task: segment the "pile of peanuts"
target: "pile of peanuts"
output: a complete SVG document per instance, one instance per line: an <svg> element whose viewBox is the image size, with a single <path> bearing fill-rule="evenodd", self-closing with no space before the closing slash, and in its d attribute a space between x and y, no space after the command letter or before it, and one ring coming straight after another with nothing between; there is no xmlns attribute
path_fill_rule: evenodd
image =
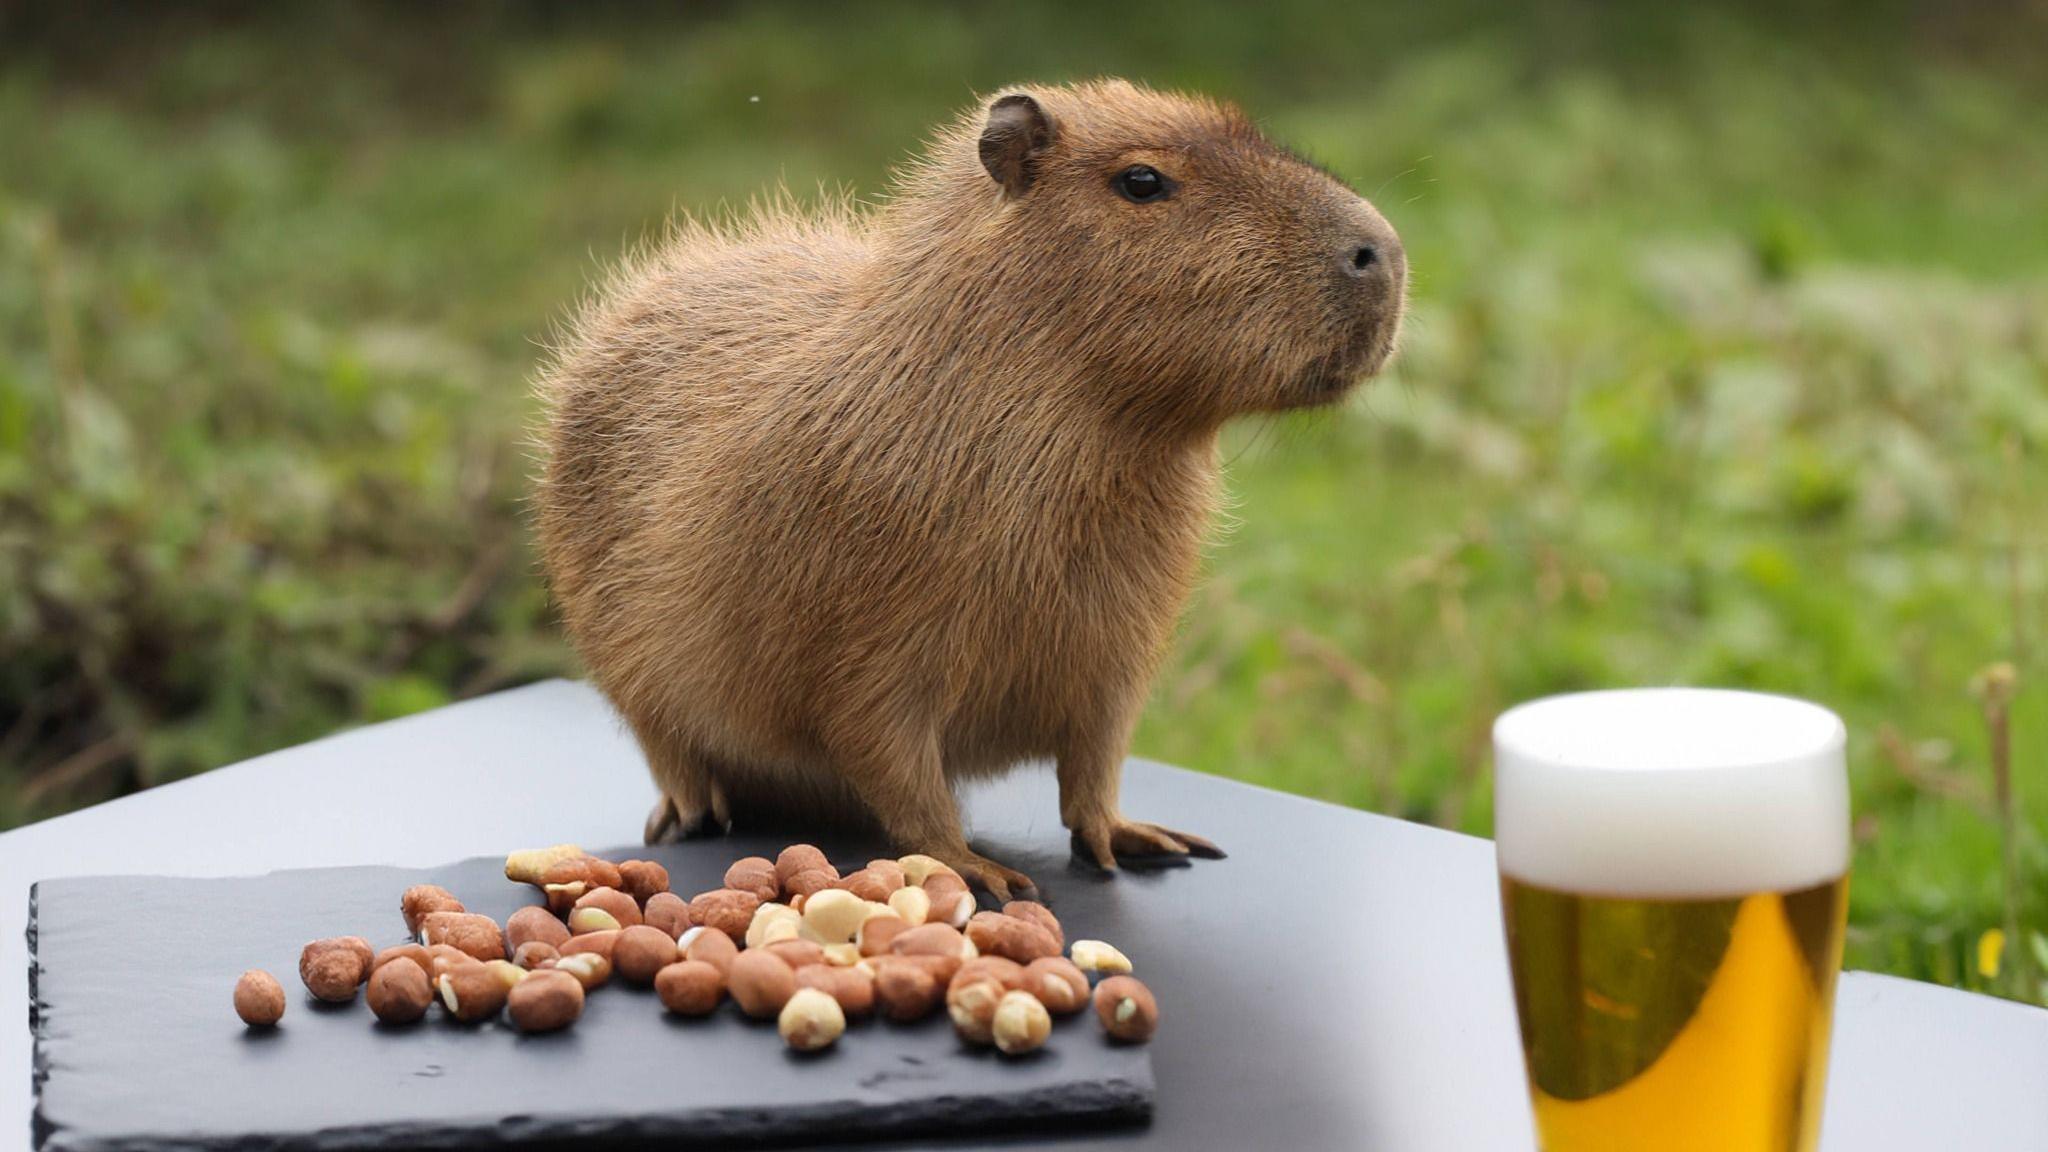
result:
<svg viewBox="0 0 2048 1152"><path fill-rule="evenodd" d="M686 900L671 892L665 867L640 859L614 864L569 845L512 853L505 863L506 878L538 887L546 902L517 910L504 925L468 910L446 889L424 884L405 890L399 907L412 942L377 951L355 935L314 941L302 950L299 976L311 994L324 1002L349 1002L361 988L375 1017L392 1026L420 1021L437 1000L457 1022L478 1023L505 1013L522 1032L548 1032L571 1026L582 1014L585 996L613 978L653 988L665 1010L683 1016L708 1016L729 996L748 1017L776 1020L783 1040L799 1052L829 1048L853 1021L879 1013L898 1023L922 1020L943 1006L962 1040L1016 1056L1045 1045L1055 1016L1073 1015L1091 1004L1107 1036L1119 1042L1147 1042L1158 1026L1157 1002L1119 950L1097 939L1066 942L1061 924L1043 904L1012 900L999 912L978 911L967 885L953 869L927 855L875 860L843 876L814 845L785 847L776 859L745 857L727 869L723 886ZM283 988L267 971L244 972L233 991L236 1013L251 1027L275 1026L286 1008Z"/></svg>

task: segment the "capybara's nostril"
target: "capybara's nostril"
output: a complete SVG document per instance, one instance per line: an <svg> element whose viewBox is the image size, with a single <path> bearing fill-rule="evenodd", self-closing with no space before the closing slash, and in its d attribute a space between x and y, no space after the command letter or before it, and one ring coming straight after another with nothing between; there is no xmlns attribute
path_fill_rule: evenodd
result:
<svg viewBox="0 0 2048 1152"><path fill-rule="evenodd" d="M1341 245L1335 254L1342 272L1348 278L1364 285L1399 284L1405 279L1405 264L1403 248L1394 230L1367 208L1368 219L1347 221L1341 233Z"/></svg>

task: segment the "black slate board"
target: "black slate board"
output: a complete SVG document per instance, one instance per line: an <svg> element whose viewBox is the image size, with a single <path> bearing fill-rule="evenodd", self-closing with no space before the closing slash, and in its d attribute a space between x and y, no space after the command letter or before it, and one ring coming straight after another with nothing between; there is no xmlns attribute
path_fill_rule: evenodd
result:
<svg viewBox="0 0 2048 1152"><path fill-rule="evenodd" d="M240 879L86 878L43 881L31 891L30 940L36 1148L77 1152L140 1149L303 1149L621 1146L724 1147L923 1133L1014 1131L1142 1122L1150 1115L1154 1083L1147 1049L1109 1045L1087 1014L1058 1022L1047 1049L1017 1061L961 1045L940 1015L913 1026L857 1022L831 1051L806 1057L785 1050L770 1023L745 1020L729 1002L707 1021L669 1018L651 993L614 981L590 997L584 1018L567 1033L525 1037L501 1022L465 1028L435 1011L418 1025L396 1029L377 1023L362 1002L330 1007L313 1001L296 979L297 952L307 939L357 933L380 947L404 940L397 896L412 883L439 883L500 921L538 895L503 878L501 857L425 869L370 867L293 871ZM683 896L718 886L726 865L743 854L772 855L781 842L737 837L602 854L662 860ZM231 989L241 970L267 968L287 987L288 1012L277 1030L246 1031L231 1011ZM1057 908L1072 934L1089 935L1090 905L1111 899L1103 886L1071 885ZM879 853L827 844L836 863L853 867Z"/></svg>

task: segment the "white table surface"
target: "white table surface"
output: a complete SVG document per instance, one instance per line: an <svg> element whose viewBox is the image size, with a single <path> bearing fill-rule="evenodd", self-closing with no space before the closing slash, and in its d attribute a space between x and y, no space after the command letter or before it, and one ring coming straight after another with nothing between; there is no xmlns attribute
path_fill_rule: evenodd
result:
<svg viewBox="0 0 2048 1152"><path fill-rule="evenodd" d="M336 736L0 835L0 972L0 1016L13 1019L0 1052L0 1149L28 1146L30 1103L25 927L29 884L55 876L138 873L211 876L348 864L424 865L566 840L597 847L632 843L654 795L636 749L602 699L587 686L555 681ZM1330 1058L1308 1062L1325 1084L1274 1071L1273 1093L1292 1111L1319 1110L1302 1131L1355 1135L1349 1146L1419 1152L1531 1148L1489 842L1139 764L1156 815L1160 792L1241 789L1247 810L1282 801L1305 828L1302 858L1282 862L1235 856L1222 867L1300 869L1334 839L1373 870L1376 926L1355 960L1375 1025L1367 1035L1308 1038ZM2048 1151L2048 1011L1868 973L1846 973L1840 984L1823 1144L1825 1152L1955 1149L1989 1152ZM1212 1110L1200 1098L1245 1087L1177 1082L1174 1058L1161 1049L1159 1115L1151 1132L1104 1142L1188 1146L1247 1147L1241 1138L1207 1126L1184 1132L1174 1118ZM1064 843L1054 812L1016 814L1019 792L1002 784L980 794L983 814L997 806L1015 834ZM541 779L575 781L575 788L536 787Z"/></svg>

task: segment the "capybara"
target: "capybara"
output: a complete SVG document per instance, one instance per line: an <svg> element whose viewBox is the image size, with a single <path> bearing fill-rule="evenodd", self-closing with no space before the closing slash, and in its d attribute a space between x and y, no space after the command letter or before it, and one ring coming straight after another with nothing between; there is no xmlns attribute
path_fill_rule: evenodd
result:
<svg viewBox="0 0 2048 1152"><path fill-rule="evenodd" d="M998 896L1032 888L1028 878L969 849L951 786L1042 757L1056 761L1062 819L1081 854L1110 869L1119 855L1220 853L1204 838L1125 818L1117 799L1125 747L1192 581L1218 493L1218 429L1234 416L1335 403L1391 355L1404 305L1405 254L1391 225L1341 181L1265 138L1242 112L1214 101L1108 81L1006 90L938 131L876 209L840 197L809 211L780 198L729 224L685 223L628 259L573 322L541 382L547 412L537 521L553 592L588 670L630 724L663 795L647 825L649 839L729 826L734 816L870 821L907 851L931 854Z"/></svg>

